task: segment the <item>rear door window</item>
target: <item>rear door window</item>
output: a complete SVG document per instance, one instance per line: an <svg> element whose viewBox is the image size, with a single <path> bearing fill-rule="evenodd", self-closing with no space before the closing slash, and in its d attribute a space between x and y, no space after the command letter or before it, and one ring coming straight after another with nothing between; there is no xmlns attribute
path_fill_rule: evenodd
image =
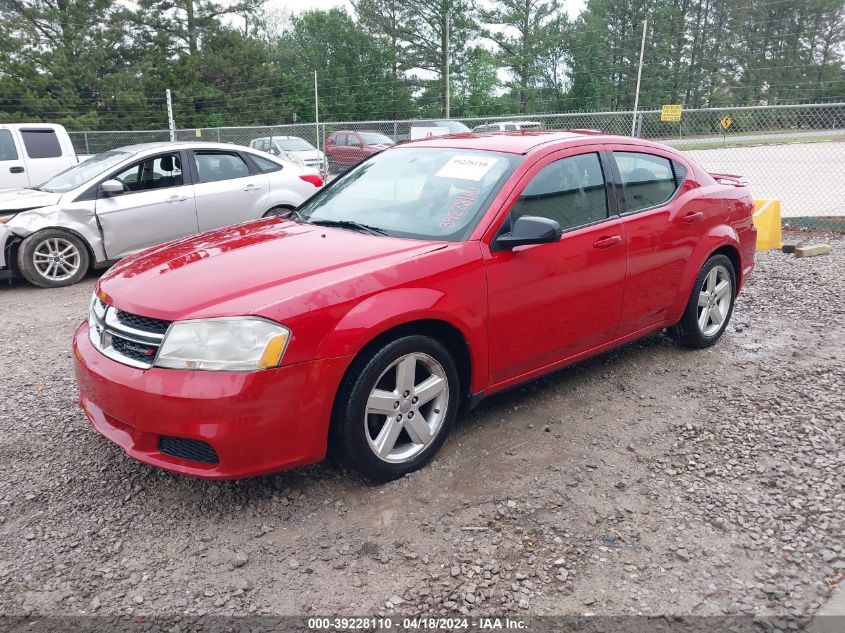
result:
<svg viewBox="0 0 845 633"><path fill-rule="evenodd" d="M18 154L11 132L6 129L0 129L0 161L18 160Z"/></svg>
<svg viewBox="0 0 845 633"><path fill-rule="evenodd" d="M46 129L21 129L20 132L26 151L28 157L33 159L42 158L50 158L62 156L62 151L56 134L54 130Z"/></svg>
<svg viewBox="0 0 845 633"><path fill-rule="evenodd" d="M662 205L672 198L677 188L677 180L670 159L651 154L635 152L613 152L620 175L626 207L626 211L631 212Z"/></svg>
<svg viewBox="0 0 845 633"><path fill-rule="evenodd" d="M248 166L245 162L237 153L209 151L195 153L194 156L199 182L213 182L246 177L250 175Z"/></svg>

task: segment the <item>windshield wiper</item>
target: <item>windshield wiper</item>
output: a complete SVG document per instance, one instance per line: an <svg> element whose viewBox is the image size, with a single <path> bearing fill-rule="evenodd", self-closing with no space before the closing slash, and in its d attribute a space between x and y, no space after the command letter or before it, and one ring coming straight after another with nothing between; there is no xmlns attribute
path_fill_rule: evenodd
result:
<svg viewBox="0 0 845 633"><path fill-rule="evenodd" d="M292 209L285 217L284 215L285 219L291 219L299 223L304 223L306 222L302 215L295 209Z"/></svg>
<svg viewBox="0 0 845 633"><path fill-rule="evenodd" d="M386 231L380 228L348 220L341 220L320 219L307 221L311 224L330 227L346 228L374 235L379 235L386 236L389 234Z"/></svg>

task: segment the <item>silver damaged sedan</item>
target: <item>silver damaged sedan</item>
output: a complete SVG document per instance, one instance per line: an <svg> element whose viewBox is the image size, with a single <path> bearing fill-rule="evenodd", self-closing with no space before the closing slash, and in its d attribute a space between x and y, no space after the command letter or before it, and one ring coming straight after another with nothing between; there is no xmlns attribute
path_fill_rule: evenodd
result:
<svg viewBox="0 0 845 633"><path fill-rule="evenodd" d="M41 287L58 287L78 283L90 267L103 268L123 257L170 240L295 209L323 185L318 171L239 146L213 143L161 143L130 146L99 154L62 172L36 188L0 190L0 279L20 276Z"/></svg>

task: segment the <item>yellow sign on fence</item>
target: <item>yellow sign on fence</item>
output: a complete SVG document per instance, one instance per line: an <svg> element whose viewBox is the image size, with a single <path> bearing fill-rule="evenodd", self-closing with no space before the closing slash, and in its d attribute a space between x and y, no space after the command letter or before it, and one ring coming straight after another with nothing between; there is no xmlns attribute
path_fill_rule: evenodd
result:
<svg viewBox="0 0 845 633"><path fill-rule="evenodd" d="M679 122L681 118L683 106L680 104L663 104L661 112L661 121Z"/></svg>
<svg viewBox="0 0 845 633"><path fill-rule="evenodd" d="M730 116L725 115L720 121L721 126L723 129L727 129L732 125L733 121Z"/></svg>

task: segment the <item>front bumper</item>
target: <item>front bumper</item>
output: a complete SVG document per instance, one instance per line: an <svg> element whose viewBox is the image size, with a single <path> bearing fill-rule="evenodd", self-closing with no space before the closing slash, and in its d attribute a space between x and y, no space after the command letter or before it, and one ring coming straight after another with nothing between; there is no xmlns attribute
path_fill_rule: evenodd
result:
<svg viewBox="0 0 845 633"><path fill-rule="evenodd" d="M7 244L12 234L11 230L6 225L0 225L0 269L9 267L9 263L7 263Z"/></svg>
<svg viewBox="0 0 845 633"><path fill-rule="evenodd" d="M259 372L223 372L133 368L105 357L89 343L87 322L83 322L75 333L73 346L81 406L95 429L125 450L129 456L151 465L180 474L213 479L231 479L255 476L320 461L325 457L329 420L336 390L350 358L323 359ZM162 436L203 442L211 446L219 459L218 463L205 463L162 453L159 449Z"/></svg>

